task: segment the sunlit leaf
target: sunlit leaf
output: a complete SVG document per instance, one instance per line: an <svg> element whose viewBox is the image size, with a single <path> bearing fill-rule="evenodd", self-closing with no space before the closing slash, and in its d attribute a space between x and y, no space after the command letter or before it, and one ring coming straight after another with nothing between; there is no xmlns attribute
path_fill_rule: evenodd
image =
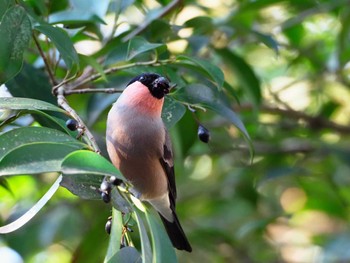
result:
<svg viewBox="0 0 350 263"><path fill-rule="evenodd" d="M23 52L28 46L31 35L31 24L29 19L24 8L17 5L7 10L2 19L0 26L1 45L0 46L0 84L4 83L16 75L20 70L22 66L23 62Z"/></svg>
<svg viewBox="0 0 350 263"><path fill-rule="evenodd" d="M0 227L0 234L4 234L12 232L18 229L30 221L43 207L51 198L56 191L58 190L60 181L61 181L62 177L63 176L59 176L54 183L41 199L29 210L23 215L14 221L4 226Z"/></svg>

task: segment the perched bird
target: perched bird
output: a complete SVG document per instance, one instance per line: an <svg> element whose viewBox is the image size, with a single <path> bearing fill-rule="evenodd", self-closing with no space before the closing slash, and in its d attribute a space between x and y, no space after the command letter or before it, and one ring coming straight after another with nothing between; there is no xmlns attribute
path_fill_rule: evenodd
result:
<svg viewBox="0 0 350 263"><path fill-rule="evenodd" d="M132 79L111 109L108 115L106 137L108 154L113 164L119 169L126 179L130 181L138 194L140 199L148 202L156 209L160 216L170 239L174 247L180 250L193 251L181 226L175 211L176 191L174 168L171 140L162 120L161 115L165 95L169 93L170 89L169 82L166 78L154 73L144 73Z"/></svg>

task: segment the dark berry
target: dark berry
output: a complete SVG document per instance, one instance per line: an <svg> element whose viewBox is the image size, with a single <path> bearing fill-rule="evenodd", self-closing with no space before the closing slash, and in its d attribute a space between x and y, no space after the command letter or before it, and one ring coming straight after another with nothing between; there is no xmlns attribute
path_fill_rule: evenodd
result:
<svg viewBox="0 0 350 263"><path fill-rule="evenodd" d="M116 186L121 184L123 182L115 176L111 176L110 178L110 182L111 184Z"/></svg>
<svg viewBox="0 0 350 263"><path fill-rule="evenodd" d="M77 121L73 119L68 119L66 122L66 126L69 130L73 131L77 130L78 126L79 126Z"/></svg>
<svg viewBox="0 0 350 263"><path fill-rule="evenodd" d="M112 222L111 218L109 218L106 223L105 226L105 231L106 231L109 236L111 232Z"/></svg>
<svg viewBox="0 0 350 263"><path fill-rule="evenodd" d="M205 126L199 125L197 134L198 134L199 139L203 142L208 143L210 139L210 134L209 130L204 127Z"/></svg>
<svg viewBox="0 0 350 263"><path fill-rule="evenodd" d="M111 184L108 182L104 180L104 182L103 180L100 186L100 190L101 192L105 192L109 193L111 190Z"/></svg>
<svg viewBox="0 0 350 263"><path fill-rule="evenodd" d="M101 195L102 200L106 203L109 203L111 199L110 195L108 193L102 192Z"/></svg>

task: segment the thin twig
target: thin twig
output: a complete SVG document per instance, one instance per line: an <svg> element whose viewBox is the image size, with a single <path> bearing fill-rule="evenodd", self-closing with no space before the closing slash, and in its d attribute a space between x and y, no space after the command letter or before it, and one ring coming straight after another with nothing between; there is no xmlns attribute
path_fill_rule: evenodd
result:
<svg viewBox="0 0 350 263"><path fill-rule="evenodd" d="M80 126L83 130L84 138L86 142L90 145L96 153L101 153L101 152L98 146L94 137L85 124L78 114L70 107L65 97L64 96L64 88L63 86L57 89L57 102L60 107L61 107L79 123L79 128Z"/></svg>
<svg viewBox="0 0 350 263"><path fill-rule="evenodd" d="M96 93L106 93L108 94L119 93L123 92L124 89L108 88L104 89L100 88L92 89L93 88L89 89L82 89L72 90L64 91L64 95L66 96L74 94L79 94Z"/></svg>
<svg viewBox="0 0 350 263"><path fill-rule="evenodd" d="M165 63L169 63L172 61L168 60L161 61L151 60L153 61L141 62L137 62L120 66L117 66L109 68L103 71L105 75L108 75L116 72L122 70L138 66L159 66ZM69 90L73 90L88 83L96 80L102 77L102 73L96 73L83 79L78 82L73 83L68 87L66 92Z"/></svg>
<svg viewBox="0 0 350 263"><path fill-rule="evenodd" d="M44 62L46 70L47 70L51 83L53 86L57 85L57 81L56 81L53 73L50 67L50 65L45 54L44 53L40 45L40 44L35 35L34 32L33 32L32 36L36 46Z"/></svg>
<svg viewBox="0 0 350 263"><path fill-rule="evenodd" d="M169 13L174 9L179 6L182 2L182 0L174 0L171 2L160 11L155 18L147 20L146 20L141 24L134 30L124 37L122 40L125 42L129 41L131 39L137 35L143 32L152 22L153 21L167 15Z"/></svg>

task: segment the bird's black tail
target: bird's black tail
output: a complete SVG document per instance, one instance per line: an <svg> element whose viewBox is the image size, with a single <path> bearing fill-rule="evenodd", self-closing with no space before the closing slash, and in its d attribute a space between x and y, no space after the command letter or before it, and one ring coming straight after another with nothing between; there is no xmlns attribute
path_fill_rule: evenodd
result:
<svg viewBox="0 0 350 263"><path fill-rule="evenodd" d="M175 212L173 212L174 221L172 222L167 221L159 212L159 214L165 227L167 233L174 247L180 250L185 250L191 253L192 249L192 248L182 228Z"/></svg>

